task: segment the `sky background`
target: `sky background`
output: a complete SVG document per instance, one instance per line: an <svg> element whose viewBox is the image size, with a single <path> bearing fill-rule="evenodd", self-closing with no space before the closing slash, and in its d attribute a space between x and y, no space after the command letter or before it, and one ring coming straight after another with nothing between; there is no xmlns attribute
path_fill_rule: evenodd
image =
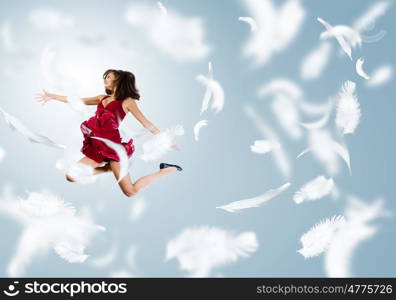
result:
<svg viewBox="0 0 396 300"><path fill-rule="evenodd" d="M202 33L191 34L191 44L184 50L177 46L179 41L157 44L150 41L150 29L160 9L155 1L74 1L48 1L1 1L0 8L2 39L0 51L1 108L20 120L31 129L77 151L83 142L79 125L87 117L78 114L64 103L52 101L43 106L33 98L42 88L61 95L65 92L50 85L43 75L42 54L47 46L60 52L59 67L62 72L80 83L79 93L85 97L103 94L102 73L109 68L128 70L135 74L141 99L138 105L147 118L161 130L180 124L186 132L175 140L182 150L170 152L157 161L146 162L138 158L143 139L135 139L136 150L130 172L133 181L142 176L157 170L160 162L174 163L183 167L183 171L175 173L156 182L131 199L124 196L111 173L99 175L93 184L67 183L62 171L55 168L56 160L66 158L63 150L29 142L25 137L9 128L4 120L0 118L0 146L6 155L0 160L0 191L11 186L13 197L26 199L29 192L48 191L75 206L78 213L84 209L90 211L94 222L106 228L91 239L84 252L90 256L82 263L69 263L51 250L35 256L26 266L23 277L105 277L119 275L145 277L184 277L190 274L175 258L165 261L167 244L186 229L208 226L235 235L252 231L258 243L256 249L229 262L210 268L209 277L327 277L323 254L307 259L297 252L301 248L300 237L316 224L335 215L342 215L348 205L347 198L352 195L368 205L380 198L384 199L384 211L396 212L393 192L395 160L395 91L393 78L378 87L371 87L354 71L357 57L365 58L364 68L369 74L382 65L394 66L395 18L393 3L376 22L372 32L385 31L387 35L375 42L365 44L352 50L352 61L345 55L341 55L335 38L329 40L333 50L328 62L318 78L307 80L301 76L301 62L320 42L319 35L325 29L315 18L320 17L332 24L350 25L376 1L307 1L299 1L304 11L302 23L291 41L262 64L255 64L255 57L242 54L251 34L248 24L238 21L239 17L252 15L242 0L220 1L161 1L170 15L177 14L182 20L197 19ZM296 204L292 196L304 184L320 175L329 176L324 167L308 153L296 160L296 156L307 147L306 129L298 140L291 138L279 124L271 108L271 97L261 98L256 95L259 87L277 78L286 78L301 87L308 102L320 104L337 95L344 82L348 80L355 82L362 115L355 132L343 137L351 158L352 175L342 161L338 174L332 174L340 195L334 198L329 195L317 200ZM377 231L355 248L349 264L353 277L394 277L396 273L395 251L396 217L380 218L372 222ZM254 142L265 138L244 111L245 106L251 107L275 131L290 159L291 173L288 178L281 173L271 153L261 154L252 152L250 147ZM0 214L0 276L8 277L7 267L13 256L24 227L6 214ZM217 113L210 109L200 115L205 86L196 79L197 74L207 75L209 60L213 65L213 76L222 86L225 96L224 108ZM281 186L287 182L292 183L288 189L262 206L232 213L215 207L235 201L254 197ZM126 20L127 11L142 3L155 12L136 26ZM118 250L111 262L96 268L91 262L107 254L116 245ZM131 208L139 200L147 207L138 219L130 219ZM36 17L39 11L50 11L62 16L51 25L46 17ZM209 124L201 129L198 142L194 139L193 126L204 118ZM142 126L129 114L123 124L138 131ZM164 41L171 30L188 32L190 27L177 26L160 32ZM302 121L309 122L319 118L302 116ZM276 8L287 2L272 0ZM87 113L93 114L96 107L90 106ZM228 244L225 254L233 252ZM210 249L201 255L212 255Z"/></svg>

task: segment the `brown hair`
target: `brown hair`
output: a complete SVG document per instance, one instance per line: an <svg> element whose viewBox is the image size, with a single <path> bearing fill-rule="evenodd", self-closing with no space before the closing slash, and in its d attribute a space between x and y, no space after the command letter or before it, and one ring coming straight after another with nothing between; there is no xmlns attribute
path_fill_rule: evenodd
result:
<svg viewBox="0 0 396 300"><path fill-rule="evenodd" d="M107 69L103 75L104 80L106 76L110 72L114 74L116 78L115 81L116 90L115 91L115 100L123 100L130 96L133 99L140 100L140 95L135 83L135 78L134 74L128 71L119 70L111 69ZM107 95L111 95L113 91L106 89L105 91Z"/></svg>

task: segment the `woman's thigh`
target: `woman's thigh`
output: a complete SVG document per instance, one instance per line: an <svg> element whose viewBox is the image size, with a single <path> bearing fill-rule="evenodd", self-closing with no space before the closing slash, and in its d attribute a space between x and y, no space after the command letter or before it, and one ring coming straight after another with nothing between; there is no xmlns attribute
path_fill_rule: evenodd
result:
<svg viewBox="0 0 396 300"><path fill-rule="evenodd" d="M130 177L130 173L127 173L127 175L123 177L121 181L120 180L119 185L124 192L127 191L132 191L133 193L134 187ZM118 181L120 173L120 163L116 161L110 160L109 164L110 164L111 169L117 181Z"/></svg>
<svg viewBox="0 0 396 300"><path fill-rule="evenodd" d="M78 162L84 164L91 166L92 168L96 168L101 166L103 165L99 163L92 159L85 156L78 161Z"/></svg>

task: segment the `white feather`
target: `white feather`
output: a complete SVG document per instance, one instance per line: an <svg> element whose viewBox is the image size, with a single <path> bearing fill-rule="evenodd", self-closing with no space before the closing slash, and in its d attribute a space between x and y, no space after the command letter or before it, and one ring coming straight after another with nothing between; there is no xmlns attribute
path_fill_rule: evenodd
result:
<svg viewBox="0 0 396 300"><path fill-rule="evenodd" d="M347 201L348 205L344 210L344 214L346 218L346 224L338 231L325 255L324 266L328 277L355 277L353 274L352 265L355 251L378 231L378 226L374 225L373 221L380 217L389 217L393 215L383 207L384 201L380 198L371 203L366 203L352 196L348 196Z"/></svg>
<svg viewBox="0 0 396 300"><path fill-rule="evenodd" d="M194 137L197 142L199 139L199 134L200 130L203 126L207 126L207 120L202 120L198 122L197 122L194 127L193 132L194 130Z"/></svg>
<svg viewBox="0 0 396 300"><path fill-rule="evenodd" d="M351 166L349 152L347 148L339 143L333 140L331 144L332 145L332 149L344 160L348 167L350 175L351 173Z"/></svg>
<svg viewBox="0 0 396 300"><path fill-rule="evenodd" d="M52 248L62 258L71 263L81 263L88 257L83 251L95 233L105 230L104 227L94 224L89 216L85 214L76 215L76 211L71 203L67 203L51 193L45 191L43 192L30 192L27 199L18 199L14 196L9 194L2 196L0 200L0 212L15 218L20 223L24 226L13 255L7 267L7 274L11 277L23 277L26 267L37 257L44 254Z"/></svg>
<svg viewBox="0 0 396 300"><path fill-rule="evenodd" d="M306 200L316 200L322 198L330 193L334 186L334 182L332 178L327 179L323 176L319 176L314 179L303 185L301 189L294 194L293 199L297 204L301 203Z"/></svg>
<svg viewBox="0 0 396 300"><path fill-rule="evenodd" d="M6 51L10 53L15 53L16 47L13 41L10 26L8 23L4 23L1 29L1 37L3 41Z"/></svg>
<svg viewBox="0 0 396 300"><path fill-rule="evenodd" d="M238 20L243 22L247 22L245 23L249 24L251 32L252 31L256 31L257 29L257 24L256 22L253 18L249 17L239 17Z"/></svg>
<svg viewBox="0 0 396 300"><path fill-rule="evenodd" d="M254 123L263 136L265 138L271 141L274 145L278 145L277 146L272 153L274 154L275 162L280 170L280 171L285 178L290 178L291 168L290 160L287 153L282 145L278 136L274 130L269 126L263 118L259 115L249 106L245 106L244 111L246 114Z"/></svg>
<svg viewBox="0 0 396 300"><path fill-rule="evenodd" d="M288 79L284 78L276 78L258 88L257 95L259 97L264 97L272 95L284 95L291 99L299 99L303 97L303 92L301 88L294 82Z"/></svg>
<svg viewBox="0 0 396 300"><path fill-rule="evenodd" d="M330 43L326 42L321 42L318 47L309 52L307 56L303 60L300 69L300 75L303 79L308 80L318 78L328 63L332 48Z"/></svg>
<svg viewBox="0 0 396 300"><path fill-rule="evenodd" d="M321 18L317 18L317 19L326 29L326 31L327 35L321 35L321 38L324 38L330 36L334 37L337 41L343 50L349 57L352 61L351 51L351 47L340 33L336 32L335 33L334 27L322 19Z"/></svg>
<svg viewBox="0 0 396 300"><path fill-rule="evenodd" d="M208 85L206 88L203 100L200 114L207 110L209 103L210 100L212 96L212 92ZM213 79L213 71L212 64L210 61L208 64L208 77L209 79Z"/></svg>
<svg viewBox="0 0 396 300"><path fill-rule="evenodd" d="M376 19L384 14L390 5L390 1L381 1L375 3L369 7L365 14L360 17L354 22L353 27L353 28L359 32L363 32L364 31L372 28L374 23L375 23Z"/></svg>
<svg viewBox="0 0 396 300"><path fill-rule="evenodd" d="M143 152L140 157L143 161L154 161L159 159L172 149L172 146L176 137L184 134L184 130L181 125L177 125L173 127L161 132L157 134L152 137L142 145Z"/></svg>
<svg viewBox="0 0 396 300"><path fill-rule="evenodd" d="M301 138L302 134L301 129L299 125L299 121L300 117L298 107L296 101L287 97L283 95L279 95L272 101L271 108L282 128L283 128L290 138L297 139Z"/></svg>
<svg viewBox="0 0 396 300"><path fill-rule="evenodd" d="M339 129L342 130L342 134L346 134L353 133L357 127L359 123L361 115L359 102L355 94L355 90L356 84L350 81L346 81L343 86L341 92L339 93L339 97L337 105L336 120L336 124Z"/></svg>
<svg viewBox="0 0 396 300"><path fill-rule="evenodd" d="M71 243L68 241L61 241L54 246L54 251L62 258L70 263L81 263L85 261L88 256L88 255L84 254L85 247L83 245L79 244Z"/></svg>
<svg viewBox="0 0 396 300"><path fill-rule="evenodd" d="M0 148L0 163L1 163L6 154L5 150L1 147Z"/></svg>
<svg viewBox="0 0 396 300"><path fill-rule="evenodd" d="M117 182L119 182L128 174L129 164L129 160L124 146L120 144L118 144L112 141L105 138L97 137L90 137L92 138L100 140L105 143L108 147L112 148L117 154L120 160L119 162L120 164L120 172L119 177Z"/></svg>
<svg viewBox="0 0 396 300"><path fill-rule="evenodd" d="M77 182L81 184L89 184L95 182L98 176L94 176L94 172L93 168L89 165L78 162L73 163L68 166L65 165L64 161L60 163L58 163L58 168L62 167L66 167L66 174Z"/></svg>
<svg viewBox="0 0 396 300"><path fill-rule="evenodd" d="M134 198L132 202L131 203L130 210L129 219L133 221L137 221L142 216L145 211L147 207L147 202L144 198L138 197L140 198Z"/></svg>
<svg viewBox="0 0 396 300"><path fill-rule="evenodd" d="M209 277L213 268L223 266L236 261L243 257L249 257L251 253L256 251L259 246L255 232L248 232L236 233L216 227L203 226L201 227L186 228L179 234L168 242L166 246L166 256L164 261L166 262L174 258L178 260L180 269L189 272L188 277Z"/></svg>
<svg viewBox="0 0 396 300"><path fill-rule="evenodd" d="M304 123L300 122L300 125L304 127L309 130L322 128L322 127L326 125L330 117L332 110L333 106L331 101L331 105L329 105L327 110L324 114L322 118L317 121L312 122L308 123Z"/></svg>
<svg viewBox="0 0 396 300"><path fill-rule="evenodd" d="M321 33L320 37L322 38L320 39L327 39L331 37L332 35L335 36L342 37L348 45L352 48L363 45L362 44L362 38L358 31L349 26L343 25L337 25L332 28L332 30L331 34L327 31Z"/></svg>
<svg viewBox="0 0 396 300"><path fill-rule="evenodd" d="M392 66L388 65L384 65L376 69L373 73L370 80L368 81L367 82L367 86L372 87L377 87L389 82L393 75L393 70Z"/></svg>
<svg viewBox="0 0 396 300"><path fill-rule="evenodd" d="M253 198L245 199L237 201L235 201L225 205L216 207L216 208L220 208L225 210L229 212L235 212L243 209L261 206L269 200L275 197L281 193L285 190L290 186L290 183L287 183L276 189L271 189L266 192L263 194Z"/></svg>
<svg viewBox="0 0 396 300"><path fill-rule="evenodd" d="M364 60L361 58L359 58L356 62L356 71L358 75L366 79L367 80L371 79L370 78L369 74L368 76L367 74L363 69Z"/></svg>
<svg viewBox="0 0 396 300"><path fill-rule="evenodd" d="M167 10L164 6L160 1L157 1L157 4L162 14L165 15L167 14Z"/></svg>
<svg viewBox="0 0 396 300"><path fill-rule="evenodd" d="M269 140L256 140L253 145L250 146L252 152L263 154L267 153L271 151L276 148L279 148L280 146L279 144L275 144L275 143Z"/></svg>
<svg viewBox="0 0 396 300"><path fill-rule="evenodd" d="M302 111L306 114L311 115L322 115L331 110L334 104L332 100L327 101L327 102L322 104L322 103L318 104L316 103L314 104L307 101L303 99L301 99L299 103L299 106Z"/></svg>
<svg viewBox="0 0 396 300"><path fill-rule="evenodd" d="M297 251L306 258L314 257L319 255L327 250L330 246L337 232L342 229L345 224L345 220L343 216L334 216L330 219L327 219L317 224L308 231L307 233L303 234L299 241L303 244L303 248Z"/></svg>
<svg viewBox="0 0 396 300"><path fill-rule="evenodd" d="M38 143L57 148L63 149L67 148L63 145L61 145L54 142L47 137L33 132L20 121L20 120L13 116L9 114L1 108L0 109L0 110L4 117L6 122L12 130L16 130L20 133L30 141L34 143Z"/></svg>
<svg viewBox="0 0 396 300"><path fill-rule="evenodd" d="M216 114L217 113L223 109L224 103L224 92L222 87L219 82L214 79L207 77L203 75L199 74L200 75L197 75L196 79L203 84L208 88L209 88L212 94L212 100L211 109L215 110Z"/></svg>
<svg viewBox="0 0 396 300"><path fill-rule="evenodd" d="M256 66L264 65L269 62L271 57L287 48L297 36L302 26L306 13L299 0L287 0L277 9L272 0L263 1L259 0L244 0L243 2L252 17L256 22L257 26L257 30L250 32L250 38L244 47L243 54L254 58Z"/></svg>
<svg viewBox="0 0 396 300"><path fill-rule="evenodd" d="M302 156L308 152L311 151L311 148L309 147L307 148L300 153L296 158L298 158Z"/></svg>
<svg viewBox="0 0 396 300"><path fill-rule="evenodd" d="M297 158L310 151L313 153L314 157L318 159L326 168L329 173L335 175L338 171L339 167L338 160L339 155L346 163L351 175L351 167L349 153L346 147L333 140L328 130L320 129L313 129L308 132L309 147L299 154Z"/></svg>
<svg viewBox="0 0 396 300"><path fill-rule="evenodd" d="M113 245L107 253L100 257L98 257L91 259L91 265L97 268L102 268L110 265L117 257L118 247L117 245Z"/></svg>

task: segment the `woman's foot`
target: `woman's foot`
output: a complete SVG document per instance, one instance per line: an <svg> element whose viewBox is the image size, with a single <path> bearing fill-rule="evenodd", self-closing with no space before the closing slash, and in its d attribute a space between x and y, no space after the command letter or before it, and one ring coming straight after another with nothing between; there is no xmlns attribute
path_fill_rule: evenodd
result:
<svg viewBox="0 0 396 300"><path fill-rule="evenodd" d="M181 167L177 165L164 163L160 163L159 167L161 168L159 169L171 168L175 168L179 171L182 171L182 168Z"/></svg>

